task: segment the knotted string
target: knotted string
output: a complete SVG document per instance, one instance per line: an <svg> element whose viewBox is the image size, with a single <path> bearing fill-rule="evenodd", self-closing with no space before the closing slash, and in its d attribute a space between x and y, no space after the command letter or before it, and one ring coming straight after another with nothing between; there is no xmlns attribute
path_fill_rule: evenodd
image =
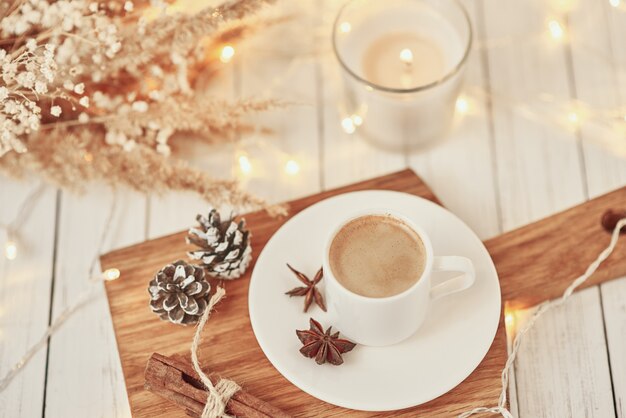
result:
<svg viewBox="0 0 626 418"><path fill-rule="evenodd" d="M522 342L524 337L542 315L548 311L564 304L578 287L588 280L605 260L609 257L616 247L619 237L621 229L626 226L626 218L622 218L616 225L612 233L610 243L587 268L584 274L574 280L559 299L544 302L537 307L530 318L517 333L514 340L512 349L501 375L502 388L499 400L498 405L493 407L478 407L466 412L460 414L458 418L466 418L472 415L482 413L499 414L505 418L513 418L513 416L506 406L507 402L507 393L509 382L509 373L515 361Z"/></svg>
<svg viewBox="0 0 626 418"><path fill-rule="evenodd" d="M218 287L215 293L211 298L206 309L199 322L194 336L191 348L191 356L194 369L198 374L203 384L209 392L206 404L201 416L204 418L231 418L231 416L226 414L226 406L231 397L241 389L235 382L227 379L222 379L215 385L203 371L200 366L197 354L202 332L206 323L209 318L214 306L218 303L225 294L225 290L221 287Z"/></svg>

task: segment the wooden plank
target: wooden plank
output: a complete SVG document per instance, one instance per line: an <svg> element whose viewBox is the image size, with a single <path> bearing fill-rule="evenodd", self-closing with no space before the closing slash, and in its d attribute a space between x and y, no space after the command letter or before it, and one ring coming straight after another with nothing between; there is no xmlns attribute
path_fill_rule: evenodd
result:
<svg viewBox="0 0 626 418"><path fill-rule="evenodd" d="M410 167L432 187L447 208L460 217L483 239L495 236L501 233L500 218L496 176L493 145L494 138L490 130L491 116L488 98L483 94L475 93L489 88L488 72L485 67L487 50L476 46L484 42L481 2L465 2L471 20L475 38L474 47L467 64L466 85L464 95L471 107L466 115L457 115L454 128L447 139L433 148L414 153L409 156Z"/></svg>
<svg viewBox="0 0 626 418"><path fill-rule="evenodd" d="M322 148L321 163L322 188L331 188L398 170L407 167L407 158L406 154L381 150L364 139L358 130L353 134L346 133L341 126L342 113L340 109L343 103L343 90L341 70L332 49L330 36L334 19L343 3L334 1L324 0L322 22L318 30L317 48L319 56L319 69L318 86L322 104L321 113Z"/></svg>
<svg viewBox="0 0 626 418"><path fill-rule="evenodd" d="M544 418L542 417L604 418L614 416L614 412L610 373L606 347L599 290L597 286L574 294L566 304L553 310L539 319L528 333L519 351L516 363L516 382L520 417ZM529 316L527 311L518 313L518 317ZM524 320L517 322L516 327L524 324Z"/></svg>
<svg viewBox="0 0 626 418"><path fill-rule="evenodd" d="M0 376L4 376L30 347L37 342L48 326L51 290L56 208L56 190L49 188L41 197L30 216L22 225L19 231L25 241L18 248L17 258L11 262L6 259L4 253L6 238L4 231L0 230L0 242L2 251L0 258ZM44 348L35 355L31 361L4 392L0 393L0 417L6 418L38 416L42 413L46 363L46 349ZM23 201L29 193L37 187L36 182L20 182L4 177L0 177L0 221L9 223L15 218Z"/></svg>
<svg viewBox="0 0 626 418"><path fill-rule="evenodd" d="M580 132L582 143L586 173L590 196L596 196L626 184L626 150L623 145L624 134L623 125L624 121L619 118L621 109L626 105L626 78L620 79L620 73L626 73L625 56L623 42L626 36L626 14L618 11L607 1L579 0L569 13L569 30L572 42L570 47L572 70L576 96L584 105L580 111Z"/></svg>
<svg viewBox="0 0 626 418"><path fill-rule="evenodd" d="M277 109L261 113L251 119L258 130L269 130L269 134L253 133L242 136L239 150L248 153L254 168L246 183L248 189L272 202L285 201L320 191L319 170L319 138L316 102L316 62L312 49L315 45L314 40L319 8L317 0L301 0L297 2L281 2L274 8L267 9L267 17L291 17L283 22L264 29L242 47L240 62L240 85L237 92L241 98L268 99L278 99L285 104ZM295 173L287 172L286 165L291 159L300 168Z"/></svg>
<svg viewBox="0 0 626 418"><path fill-rule="evenodd" d="M583 273L588 266L609 243L610 234L603 229L600 223L602 215L607 209L621 208L626 200L626 186L615 191L594 199L521 228L503 234L485 243L496 264L501 282L503 300L508 302L511 309L521 309L530 307L547 300L558 298L572 280ZM603 263L601 267L581 288L589 287L626 274L626 240L621 239L618 243L613 255ZM515 280L508 277L522 277L528 280Z"/></svg>
<svg viewBox="0 0 626 418"><path fill-rule="evenodd" d="M566 57L563 45L550 39L547 35L547 23L550 13L545 2L518 2L494 0L483 0L486 39L496 40L489 44L488 59L490 90L492 95L493 125L495 140L495 153L503 230L506 231L578 203L586 199L584 178L581 168L581 157L575 134L553 124L550 114L558 109L550 106L536 120L527 116L524 110L542 111L541 97L550 96L561 102L571 99L571 92L566 73ZM548 124L541 121L548 117Z"/></svg>
<svg viewBox="0 0 626 418"><path fill-rule="evenodd" d="M626 14L624 10L624 2L620 1L617 7L610 6L609 2L603 5L607 18L607 23L609 34L609 41L611 45L612 57L611 55L610 65L614 66L616 70L616 87L619 93L620 104L623 106L626 105L626 48L623 47L623 42L626 37Z"/></svg>
<svg viewBox="0 0 626 418"><path fill-rule="evenodd" d="M626 277L605 283L601 285L601 296L606 332L606 336L610 363L616 413L618 418L626 418Z"/></svg>
<svg viewBox="0 0 626 418"><path fill-rule="evenodd" d="M102 284L98 284L96 296L75 316L70 319L51 339L45 407L45 416L83 416L91 413L109 417L130 417L128 401L123 384L123 378L109 312ZM95 285L89 281L88 271L99 244L112 199L112 193L102 186L95 188L85 195L80 196L63 193L60 209L53 306L53 316L57 316L63 309L70 305L87 289ZM145 238L145 196L126 191L119 197L117 209L104 250L139 241Z"/></svg>
<svg viewBox="0 0 626 418"><path fill-rule="evenodd" d="M598 65L598 58L590 59L589 46L596 52L606 53L608 44L600 17L607 2L580 1L565 3L528 2L513 4L499 2L485 5L488 13L492 13L488 29L494 38L510 39L502 48L491 48L489 52L492 93L497 97L494 101L494 130L498 136L504 131L506 138L497 137L498 165L504 167L499 172L504 219L503 224L506 229L537 217L537 213L546 214L585 197L599 195L624 184L623 174L626 169L623 158L611 154L596 136L607 136L607 130L588 124L583 111L573 108L554 106L541 116L546 122L531 122L507 109L515 101L524 101L540 112L541 107L535 105L538 95L546 93L562 103L576 97L590 103L594 107L607 106L615 87L610 65ZM565 26L564 9L572 7L566 38L571 39L572 45L558 43L545 36L547 19L559 19ZM562 381L555 379L552 387L545 383L539 389L557 393L567 382L567 376L562 376ZM567 120L568 111L577 110L581 120L580 128ZM545 321L557 321L556 313L548 312ZM531 416L520 403L520 416ZM518 138L509 141L507 129ZM581 375L582 380L594 379L592 375ZM546 353L546 358L536 358L538 362L550 361ZM517 47L511 48L511 39L517 40ZM544 407L557 414L550 404ZM540 140L557 144L539 144ZM539 138L523 138L529 134ZM533 390L521 386L520 390ZM561 415L569 415L563 409ZM579 372L592 373L585 369ZM499 95L508 99L498 99Z"/></svg>

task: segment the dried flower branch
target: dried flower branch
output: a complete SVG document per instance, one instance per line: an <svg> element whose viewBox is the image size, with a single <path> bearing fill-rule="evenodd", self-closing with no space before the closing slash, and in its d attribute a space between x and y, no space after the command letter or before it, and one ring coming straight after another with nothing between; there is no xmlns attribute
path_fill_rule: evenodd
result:
<svg viewBox="0 0 626 418"><path fill-rule="evenodd" d="M228 102L207 94L205 88L215 77L219 64L217 51L227 42L235 43L263 25L242 20L275 0L230 0L217 7L210 7L191 15L162 13L151 21L147 17L148 2L115 1L96 3L85 0L15 0L0 11L0 170L14 174L35 172L63 186L80 189L91 181L103 180L113 185L125 184L141 191L189 190L198 193L216 205L224 203L248 207L266 206L264 202L242 191L235 181L215 179L172 156L168 140L174 133L183 131L201 134L206 142L233 141L241 132L251 129L242 119L248 114L269 109L280 104L272 100Z"/></svg>
<svg viewBox="0 0 626 418"><path fill-rule="evenodd" d="M28 168L36 167L41 175L51 182L82 192L88 183L95 180L104 181L112 186L123 184L141 192L154 192L159 193L169 190L192 191L209 201L219 205L228 203L241 208L255 208L264 207L273 215L284 215L285 208L281 206L267 206L264 201L243 191L236 181L215 179L206 173L188 166L184 161L165 157L147 146L140 143L129 151L119 146L107 146L104 141L102 131L99 139L94 140L94 131L85 129L57 129L53 135L64 138L61 149L54 142L42 140L38 137L29 139L38 142L36 146L26 143L30 150L25 154L9 153L2 158L2 168L11 171L15 176L24 175Z"/></svg>

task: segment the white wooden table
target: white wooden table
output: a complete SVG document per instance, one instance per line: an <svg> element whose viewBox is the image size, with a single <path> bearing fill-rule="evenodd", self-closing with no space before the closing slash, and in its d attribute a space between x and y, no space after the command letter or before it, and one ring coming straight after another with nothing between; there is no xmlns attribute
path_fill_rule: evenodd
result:
<svg viewBox="0 0 626 418"><path fill-rule="evenodd" d="M195 160L213 174L227 178L238 174L232 167L238 152L247 152L254 167L246 187L271 201L282 201L408 167L424 178L446 206L467 222L483 238L488 238L579 203L626 184L626 138L599 128L581 114L580 124L557 126L568 115L561 104L577 98L594 109L626 107L626 11L622 0L616 9L606 0L553 1L463 0L472 17L477 41L468 68L467 91L470 96L470 112L458 121L450 140L422 154L390 154L372 148L356 135L342 133L337 106L339 95L337 69L329 45L330 24L341 0L300 0L281 3L280 10L297 13L295 20L273 30L237 51L236 59L227 65L214 93L227 97L258 96L276 97L298 104L258 118L259 122L275 131L273 135L250 134L236 150L228 146L201 153ZM519 417L626 417L626 277L577 294L567 306L545 317L524 347L516 366L517 395L512 406ZM0 258L0 376L41 336L49 322L90 285L87 272L98 243L112 197L110 190L96 185L83 195L48 189L21 231L29 243L12 263ZM70 320L0 397L0 417L126 417L130 414L106 299L102 290L97 299ZM124 190L105 249L111 249L186 228L193 223L195 214L206 211L208 204L191 195L144 196ZM0 179L0 222L12 220L22 200L37 183ZM555 42L545 35L548 19L561 21L572 44ZM282 167L289 157L299 162L301 169L297 176L286 176ZM541 109L542 115L532 114L532 109ZM489 406L498 400L484 399Z"/></svg>

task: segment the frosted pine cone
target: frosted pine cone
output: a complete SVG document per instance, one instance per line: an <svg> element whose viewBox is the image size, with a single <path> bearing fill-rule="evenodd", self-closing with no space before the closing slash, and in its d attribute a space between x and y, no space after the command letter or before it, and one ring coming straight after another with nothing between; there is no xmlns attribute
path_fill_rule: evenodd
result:
<svg viewBox="0 0 626 418"><path fill-rule="evenodd" d="M247 268L252 258L252 250L250 244L251 233L246 229L245 219L241 219L238 223L231 218L222 222L219 213L216 209L211 209L207 217L200 215L196 218L200 225L199 228L191 228L188 233L187 243L199 246L199 250L188 252L189 257L195 260L200 260L210 276L222 279L235 279L241 276Z"/></svg>
<svg viewBox="0 0 626 418"><path fill-rule="evenodd" d="M204 278L204 270L200 267L191 265L180 260L172 264L167 265L155 275L154 279L150 282L148 290L151 296L150 306L153 312L158 314L162 320L168 320L174 323L187 325L196 323L206 310L209 297L210 285Z"/></svg>

